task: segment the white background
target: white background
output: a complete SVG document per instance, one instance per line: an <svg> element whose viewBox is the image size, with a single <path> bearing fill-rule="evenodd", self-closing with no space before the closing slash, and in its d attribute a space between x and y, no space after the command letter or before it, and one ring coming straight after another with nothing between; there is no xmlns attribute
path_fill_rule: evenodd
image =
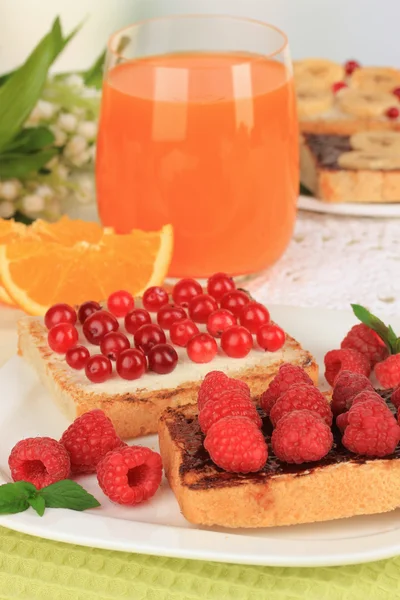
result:
<svg viewBox="0 0 400 600"><path fill-rule="evenodd" d="M110 33L116 29L138 19L177 13L209 13L232 14L261 19L279 26L288 34L293 57L323 56L342 61L353 56L365 64L389 64L400 67L400 0L0 0L0 73L15 66L24 59L35 43L47 30L55 15L61 15L64 28L68 31L87 16L86 22L83 29L57 64L58 71L87 67L101 51Z"/></svg>

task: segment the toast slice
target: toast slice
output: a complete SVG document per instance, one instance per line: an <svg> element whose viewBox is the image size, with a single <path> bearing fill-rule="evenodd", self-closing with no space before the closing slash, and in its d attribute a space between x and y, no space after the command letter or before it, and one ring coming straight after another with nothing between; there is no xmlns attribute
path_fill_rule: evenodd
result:
<svg viewBox="0 0 400 600"><path fill-rule="evenodd" d="M334 446L327 456L317 463L305 463L301 465L291 465L280 462L273 454L270 444L268 461L260 472L245 475L225 472L213 463L203 445L204 437L198 423L196 406L189 405L165 411L160 420L159 429L160 449L167 478L186 519L192 523L199 525L235 528L242 527L255 528L308 523L390 511L400 506L400 450L398 446L395 454L382 459L369 459L352 454L341 445L339 430L334 430ZM268 442L272 430L269 420L263 416L263 431Z"/></svg>
<svg viewBox="0 0 400 600"><path fill-rule="evenodd" d="M201 381L208 372L214 370L222 370L230 376L242 379L249 385L254 402L261 395L277 372L282 363L287 362L303 367L315 382L318 377L318 367L313 356L288 334L283 348L275 353L265 352L254 348L245 359L232 359L220 353L209 364L197 364L190 361L184 348L176 348L179 358L178 365L172 373L161 375L149 372L136 381L127 381L114 374L112 378L101 384L91 383L86 377L84 371L73 370L67 365L64 356L54 353L49 347L47 341L47 330L41 317L25 317L18 323L19 337L19 352L34 369L58 406L70 420L94 408L101 408L111 419L119 435L125 439L157 432L159 418L167 407L175 407L196 401ZM99 346L90 346L80 331L80 343L87 346L92 354L99 354ZM124 331L123 323L120 323L120 331Z"/></svg>

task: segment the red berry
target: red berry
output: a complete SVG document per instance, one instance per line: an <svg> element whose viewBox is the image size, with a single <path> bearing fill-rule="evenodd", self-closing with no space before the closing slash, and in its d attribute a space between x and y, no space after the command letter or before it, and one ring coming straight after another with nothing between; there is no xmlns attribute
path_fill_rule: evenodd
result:
<svg viewBox="0 0 400 600"><path fill-rule="evenodd" d="M111 375L112 371L112 367L111 362L108 358L101 354L97 354L90 357L86 363L85 368L85 372L86 376L91 382L96 383L102 383L109 379Z"/></svg>
<svg viewBox="0 0 400 600"><path fill-rule="evenodd" d="M336 425L341 432L343 433L345 430L348 424L348 411L347 411L337 415L336 420Z"/></svg>
<svg viewBox="0 0 400 600"><path fill-rule="evenodd" d="M268 323L270 324L263 325L258 329L256 337L259 345L263 350L271 352L275 352L282 348L285 343L286 337L285 332L277 325L273 323Z"/></svg>
<svg viewBox="0 0 400 600"><path fill-rule="evenodd" d="M225 273L216 273L209 278L207 284L207 292L219 302L225 294L236 289L236 286L232 278Z"/></svg>
<svg viewBox="0 0 400 600"><path fill-rule="evenodd" d="M313 412L304 409L302 410L296 410L285 415L280 419L272 434L271 441L273 450L277 458L283 462L299 464L306 462L313 462L322 459L331 450L333 443L333 436L331 430L323 420Z"/></svg>
<svg viewBox="0 0 400 600"><path fill-rule="evenodd" d="M350 348L356 350L367 357L370 361L372 368L376 363L385 359L388 355L388 351L382 339L371 329L366 324L361 323L352 327L341 343L341 348Z"/></svg>
<svg viewBox="0 0 400 600"><path fill-rule="evenodd" d="M64 446L52 438L46 437L37 437L33 438L27 438L18 442L13 448L9 456L8 462L13 481L24 481L32 483L37 489L41 489L58 481L68 478L70 473L70 458Z"/></svg>
<svg viewBox="0 0 400 600"><path fill-rule="evenodd" d="M151 323L151 317L148 311L144 309L140 308L136 308L126 314L124 322L125 326L128 333L134 334L142 325Z"/></svg>
<svg viewBox="0 0 400 600"><path fill-rule="evenodd" d="M247 328L252 334L256 334L259 328L263 325L268 324L270 320L270 316L269 312L266 307L259 303L255 302L250 302L245 306L244 306L240 314L240 324Z"/></svg>
<svg viewBox="0 0 400 600"><path fill-rule="evenodd" d="M164 332L161 327L155 324L145 324L140 327L134 334L134 341L136 348L140 349L146 356L149 353L150 349L157 344L164 343L166 342L166 336Z"/></svg>
<svg viewBox="0 0 400 600"><path fill-rule="evenodd" d="M400 109L396 107L391 107L387 109L385 113L386 117L392 120L397 120L400 114Z"/></svg>
<svg viewBox="0 0 400 600"><path fill-rule="evenodd" d="M74 325L77 320L77 316L76 311L69 305L64 303L60 303L54 305L49 308L45 314L44 319L45 324L48 330L61 323L68 323Z"/></svg>
<svg viewBox="0 0 400 600"><path fill-rule="evenodd" d="M160 455L146 447L140 446L126 446L109 452L99 463L97 469L97 477L99 485L106 496L112 501L119 504L133 506L151 498L155 493L160 485L162 477L162 463Z"/></svg>
<svg viewBox="0 0 400 600"><path fill-rule="evenodd" d="M346 83L343 81L340 81L333 83L331 87L333 93L335 94L342 89L346 88L348 87Z"/></svg>
<svg viewBox="0 0 400 600"><path fill-rule="evenodd" d="M351 407L368 400L374 400L380 402L385 406L387 406L385 400L374 390L364 390L355 395L352 401Z"/></svg>
<svg viewBox="0 0 400 600"><path fill-rule="evenodd" d="M351 75L356 69L360 68L361 64L354 60L350 60L345 63L345 71L347 75Z"/></svg>
<svg viewBox="0 0 400 600"><path fill-rule="evenodd" d="M397 387L400 383L400 354L395 354L390 356L383 361L375 365L375 374L378 381L381 386L385 388L390 388Z"/></svg>
<svg viewBox="0 0 400 600"><path fill-rule="evenodd" d="M207 402L199 414L199 424L204 434L206 434L212 425L219 420L228 416L239 416L246 417L253 421L261 429L262 421L257 411L255 406L248 397L238 389L228 389L217 399L211 402Z"/></svg>
<svg viewBox="0 0 400 600"><path fill-rule="evenodd" d="M176 368L178 361L178 355L175 349L170 344L164 343L153 346L150 351L148 357L149 365L149 369L154 372L160 374L167 374L171 372Z"/></svg>
<svg viewBox="0 0 400 600"><path fill-rule="evenodd" d="M164 329L169 330L172 324L177 321L184 320L187 316L185 310L180 306L172 304L166 304L160 308L157 314L157 321L160 326Z"/></svg>
<svg viewBox="0 0 400 600"><path fill-rule="evenodd" d="M344 370L362 374L369 378L370 370L371 372L370 361L366 356L355 350L348 348L344 349L330 351L324 356L325 370L325 377L328 383L333 386L336 378L340 372Z"/></svg>
<svg viewBox="0 0 400 600"><path fill-rule="evenodd" d="M101 310L102 308L100 304L98 302L94 301L88 301L82 304L81 304L78 310L78 318L81 324L83 324L88 317L95 312Z"/></svg>
<svg viewBox="0 0 400 600"><path fill-rule="evenodd" d="M248 304L250 300L249 296L244 292L240 290L235 290L225 294L221 300L221 307L230 311L237 317L240 317L241 312L244 306Z"/></svg>
<svg viewBox="0 0 400 600"><path fill-rule="evenodd" d="M57 353L64 354L71 348L77 344L78 338L78 332L76 328L72 324L68 323L60 323L52 327L49 331L47 336L49 345L52 350Z"/></svg>
<svg viewBox="0 0 400 600"><path fill-rule="evenodd" d="M146 358L142 351L135 348L131 348L121 352L117 357L116 368L118 375L122 378L128 380L134 380L140 378L146 372L147 364Z"/></svg>
<svg viewBox="0 0 400 600"><path fill-rule="evenodd" d="M79 370L85 368L86 363L90 356L89 350L85 347L81 345L78 345L71 348L67 351L65 356L67 364L72 368Z"/></svg>
<svg viewBox="0 0 400 600"><path fill-rule="evenodd" d="M230 416L221 419L214 423L210 428L204 441L204 446L209 453L213 462L222 469L229 472L243 473L256 472L261 470L264 466L268 457L268 449L263 435L255 423L247 417L235 416Z"/></svg>
<svg viewBox="0 0 400 600"><path fill-rule="evenodd" d="M224 331L221 337L221 347L228 356L234 358L243 358L249 353L253 346L253 339L249 330L242 326L235 325Z"/></svg>
<svg viewBox="0 0 400 600"><path fill-rule="evenodd" d="M187 353L189 357L193 362L200 363L208 363L216 356L218 349L215 339L207 333L198 333L189 340L187 344Z"/></svg>
<svg viewBox="0 0 400 600"><path fill-rule="evenodd" d="M331 408L334 415L338 415L349 409L351 407L354 397L360 392L364 390L373 390L372 384L366 376L358 373L342 370L336 378L334 384L332 396Z"/></svg>
<svg viewBox="0 0 400 600"><path fill-rule="evenodd" d="M134 308L134 299L132 295L128 291L122 290L111 293L107 301L107 305L110 312L117 317L125 317L126 314Z"/></svg>
<svg viewBox="0 0 400 600"><path fill-rule="evenodd" d="M400 87L398 87L394 89L392 93L400 100Z"/></svg>
<svg viewBox="0 0 400 600"><path fill-rule="evenodd" d="M174 287L172 293L172 297L175 304L186 307L189 305L190 300L199 295L203 293L202 286L196 280L188 278L184 278L177 282Z"/></svg>
<svg viewBox="0 0 400 600"><path fill-rule="evenodd" d="M250 390L248 385L243 381L225 376L225 379L219 376L215 376L209 380L205 378L200 387L198 395L198 407L200 412L208 402L213 402L221 398L224 393L228 391L238 391L244 395L250 400ZM220 372L212 372L216 374Z"/></svg>
<svg viewBox="0 0 400 600"><path fill-rule="evenodd" d="M294 384L298 383L313 384L312 380L306 372L300 367L289 363L285 363L280 368L276 376L272 380L266 390L262 395L259 403L268 416L272 407L281 395Z"/></svg>
<svg viewBox="0 0 400 600"><path fill-rule="evenodd" d="M189 313L190 317L194 322L203 324L207 323L208 318L211 313L218 309L218 305L215 299L211 296L207 294L200 294L191 300L189 304Z"/></svg>
<svg viewBox="0 0 400 600"><path fill-rule="evenodd" d="M187 347L186 346L188 342L195 334L199 333L199 329L195 323L189 319L185 319L177 321L171 324L170 331L170 338L173 344L183 347Z"/></svg>
<svg viewBox="0 0 400 600"><path fill-rule="evenodd" d="M142 300L144 308L150 312L157 312L161 307L169 302L168 292L163 288L159 286L152 286L144 292Z"/></svg>
<svg viewBox="0 0 400 600"><path fill-rule="evenodd" d="M198 393L198 407L200 411L208 400L208 393L216 384L220 383L224 386L229 380L227 375L221 371L211 371L207 373L204 379L201 383Z"/></svg>
<svg viewBox="0 0 400 600"><path fill-rule="evenodd" d="M98 462L110 451L121 446L122 442L118 436L110 419L99 409L95 409L85 413L74 420L74 421L66 430L61 437L60 442L66 449L70 457L72 474L87 473L95 473Z"/></svg>
<svg viewBox="0 0 400 600"><path fill-rule="evenodd" d="M400 428L390 410L380 399L372 398L363 402L354 403L348 412L347 425L342 440L343 445L349 450L354 453L367 456L380 457L386 456L393 453L400 439Z"/></svg>
<svg viewBox="0 0 400 600"><path fill-rule="evenodd" d="M107 357L112 361L116 361L117 358L120 352L129 348L130 348L130 343L127 337L123 333L114 331L105 335L102 339L100 345L100 350L103 355Z"/></svg>
<svg viewBox="0 0 400 600"><path fill-rule="evenodd" d="M329 403L326 398L315 386L310 384L299 383L293 385L285 392L280 396L271 409L270 414L270 419L274 427L284 415L297 410L307 409L324 420L329 427L332 425L332 412Z"/></svg>
<svg viewBox="0 0 400 600"><path fill-rule="evenodd" d="M117 331L119 327L117 319L109 312L105 310L100 310L94 312L85 319L83 326L83 333L89 342L94 345L100 345L101 341L106 334L112 331Z"/></svg>
<svg viewBox="0 0 400 600"><path fill-rule="evenodd" d="M229 311L225 309L217 309L208 316L207 323L207 330L213 337L220 338L223 332L230 327L237 324L236 317Z"/></svg>

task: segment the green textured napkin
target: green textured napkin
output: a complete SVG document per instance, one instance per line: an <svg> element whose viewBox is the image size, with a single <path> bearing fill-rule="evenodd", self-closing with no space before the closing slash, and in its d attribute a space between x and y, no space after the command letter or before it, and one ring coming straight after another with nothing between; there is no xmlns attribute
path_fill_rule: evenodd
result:
<svg viewBox="0 0 400 600"><path fill-rule="evenodd" d="M87 548L49 541L0 528L0 599L5 600L11 599L26 600L284 600L400 600L400 558L354 566L322 568L277 568L242 566L226 564L164 558Z"/></svg>

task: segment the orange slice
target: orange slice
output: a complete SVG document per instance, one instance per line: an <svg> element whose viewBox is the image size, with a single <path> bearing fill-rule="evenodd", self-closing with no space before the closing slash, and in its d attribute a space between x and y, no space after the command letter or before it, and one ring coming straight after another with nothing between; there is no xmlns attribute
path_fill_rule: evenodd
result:
<svg viewBox="0 0 400 600"><path fill-rule="evenodd" d="M41 220L36 220L29 228L31 233L39 236L43 240L56 242L66 246L71 246L80 241L86 241L90 243L99 243L106 231L99 224L92 222L87 222L80 220L71 220L68 216L63 216L57 222L51 223Z"/></svg>
<svg viewBox="0 0 400 600"><path fill-rule="evenodd" d="M7 292L18 305L29 314L42 316L52 304L59 302L78 304L88 300L104 300L111 292L121 289L126 289L136 296L140 296L148 286L161 284L167 273L172 256L173 240L172 225L167 225L157 232L147 232L135 230L125 235L106 233L95 243L81 241L69 246L43 239L23 239L0 247L0 275Z"/></svg>
<svg viewBox="0 0 400 600"><path fill-rule="evenodd" d="M0 219L0 246L1 246L22 237L26 231L26 226L21 223L18 223L13 220ZM1 280L1 275L0 278L0 302L12 306L16 305L13 300L7 292L3 286Z"/></svg>

